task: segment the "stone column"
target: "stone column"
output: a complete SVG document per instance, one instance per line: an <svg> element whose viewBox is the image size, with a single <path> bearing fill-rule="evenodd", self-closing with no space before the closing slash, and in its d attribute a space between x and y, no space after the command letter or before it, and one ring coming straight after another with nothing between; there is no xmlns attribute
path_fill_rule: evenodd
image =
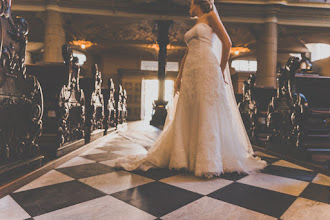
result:
<svg viewBox="0 0 330 220"><path fill-rule="evenodd" d="M278 29L277 18L275 13L269 13L266 17L262 30L258 39L257 40L257 64L258 62L257 71L257 86L275 87L276 85L277 52L278 42Z"/></svg>
<svg viewBox="0 0 330 220"><path fill-rule="evenodd" d="M164 20L162 21L157 21L158 38L159 50L158 77L159 81L159 89L158 100L155 100L155 104L154 102L155 107L155 111L151 121L150 120L150 124L155 125L164 125L167 114L166 107L167 103L165 100L165 77L166 73L167 53L167 46L169 43L169 30L173 23L173 21L168 21Z"/></svg>
<svg viewBox="0 0 330 220"><path fill-rule="evenodd" d="M60 12L55 9L59 6L56 5L56 1L49 1L47 7L46 14L45 37L44 41L45 43L44 62L63 62L62 53L62 49L63 43L64 45L66 41L65 38L65 32L63 26L63 21L61 12Z"/></svg>

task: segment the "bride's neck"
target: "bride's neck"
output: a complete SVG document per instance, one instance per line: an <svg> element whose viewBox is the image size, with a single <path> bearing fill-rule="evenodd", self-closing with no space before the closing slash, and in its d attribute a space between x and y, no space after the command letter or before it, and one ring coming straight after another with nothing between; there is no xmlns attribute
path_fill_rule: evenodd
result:
<svg viewBox="0 0 330 220"><path fill-rule="evenodd" d="M197 14L198 19L196 20L199 20L203 18L204 16L205 18L206 13L200 12L202 13Z"/></svg>

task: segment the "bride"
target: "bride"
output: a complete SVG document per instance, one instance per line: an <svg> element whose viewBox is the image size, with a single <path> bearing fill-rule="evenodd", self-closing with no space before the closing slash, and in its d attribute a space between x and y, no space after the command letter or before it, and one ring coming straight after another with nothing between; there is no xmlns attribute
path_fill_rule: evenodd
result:
<svg viewBox="0 0 330 220"><path fill-rule="evenodd" d="M163 130L146 155L132 155L114 160L112 166L123 168L129 171L137 169L146 171L151 168L183 169L192 172L197 176L211 177L218 176L225 172L254 173L262 169L267 165L265 161L253 156L253 150L237 107L232 86L228 64L231 45L231 41L219 17L218 13L212 0L191 0L190 17L198 17L196 24L187 32L184 37L188 47L187 51L183 59L175 85L176 94L169 110Z"/></svg>

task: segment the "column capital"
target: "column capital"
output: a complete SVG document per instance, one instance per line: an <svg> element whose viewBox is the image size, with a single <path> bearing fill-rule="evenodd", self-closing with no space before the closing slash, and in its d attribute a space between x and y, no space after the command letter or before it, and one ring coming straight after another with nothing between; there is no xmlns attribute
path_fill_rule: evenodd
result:
<svg viewBox="0 0 330 220"><path fill-rule="evenodd" d="M266 14L264 19L264 23L278 23L277 13L276 15L276 13L272 13L270 14Z"/></svg>

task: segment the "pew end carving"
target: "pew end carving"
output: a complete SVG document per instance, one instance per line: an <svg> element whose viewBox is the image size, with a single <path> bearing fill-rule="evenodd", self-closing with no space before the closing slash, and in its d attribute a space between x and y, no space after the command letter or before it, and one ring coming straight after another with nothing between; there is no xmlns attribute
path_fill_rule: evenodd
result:
<svg viewBox="0 0 330 220"><path fill-rule="evenodd" d="M273 132L272 138L278 138L281 142L288 143L292 144L299 148L301 145L303 135L302 124L303 119L307 111L308 103L306 99L303 94L297 93L295 91L295 76L297 71L300 67L300 62L299 58L295 57L291 57L288 61L286 65L278 71L277 76L277 94L275 98L274 96L268 106L267 125Z"/></svg>
<svg viewBox="0 0 330 220"><path fill-rule="evenodd" d="M242 101L238 103L238 108L241 114L245 127L250 138L253 139L255 138L256 125L257 121L257 111L258 113L255 97L254 87L256 79L255 75L251 74L250 74L247 81L244 82L243 87L243 97Z"/></svg>
<svg viewBox="0 0 330 220"><path fill-rule="evenodd" d="M78 62L78 58L74 57L72 51L71 47L67 45L63 45L62 50L62 54L64 59L64 63L52 63L29 65L26 67L28 72L35 75L44 89L45 103L45 108L43 132L40 138L40 146L43 153L51 158L65 154L83 145L82 140L84 136L85 120L85 96L83 91L80 87L79 81L80 69Z"/></svg>
<svg viewBox="0 0 330 220"><path fill-rule="evenodd" d="M115 128L117 125L117 120L116 118L117 116L115 96L115 87L112 79L109 79L108 82L108 87L101 90L104 97L104 122L103 120L104 128L104 134L107 134L109 128Z"/></svg>
<svg viewBox="0 0 330 220"><path fill-rule="evenodd" d="M115 93L115 98L117 118L117 125L125 123L127 120L127 95L126 90L122 88L122 85L118 85L117 89Z"/></svg>
<svg viewBox="0 0 330 220"><path fill-rule="evenodd" d="M93 67L92 72L93 78L85 78L81 79L81 86L85 92L86 100L86 117L85 134L86 132L85 138L87 144L91 141L91 136L94 131L104 128L104 99L101 88L102 80L102 75L98 68L96 63Z"/></svg>
<svg viewBox="0 0 330 220"><path fill-rule="evenodd" d="M27 43L28 25L27 21L23 18L19 17L13 18L11 15L11 5L10 1L2 0L0 7L0 24L1 28L0 57L0 167L0 175L22 166L29 166L27 161L33 158L39 158L39 167L42 159L39 152L38 139L41 133L44 104L43 93L41 86L37 78L32 75L27 74L25 63L25 55Z"/></svg>

